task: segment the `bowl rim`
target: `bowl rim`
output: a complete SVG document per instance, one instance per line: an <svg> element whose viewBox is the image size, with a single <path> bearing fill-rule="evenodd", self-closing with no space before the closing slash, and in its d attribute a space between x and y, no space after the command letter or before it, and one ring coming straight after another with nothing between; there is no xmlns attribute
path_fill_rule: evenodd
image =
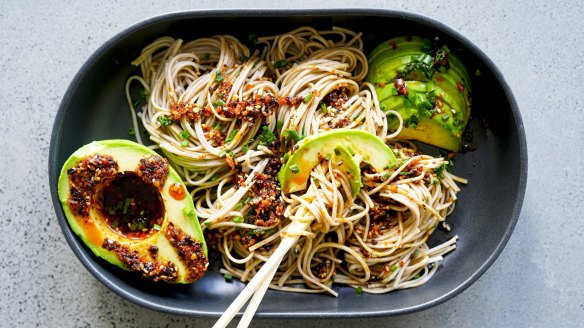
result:
<svg viewBox="0 0 584 328"><path fill-rule="evenodd" d="M172 20L200 17L245 17L302 16L373 16L403 19L431 26L455 39L469 48L488 68L499 82L510 105L511 113L516 123L519 145L520 176L517 195L509 224L500 242L490 256L471 276L449 292L427 302L408 307L386 310L367 311L328 312L266 312L258 311L255 317L276 319L291 318L360 318L399 315L423 310L444 303L462 292L482 276L498 257L509 240L519 218L525 194L528 169L527 142L523 123L519 109L510 87L492 60L476 45L454 29L439 21L424 15L398 10L362 8L340 8L336 9L208 9L171 12L144 19L120 31L100 46L82 65L70 83L59 106L53 125L50 142L48 165L52 203L64 237L74 253L86 269L99 281L116 294L140 306L167 313L197 317L218 318L223 311L210 312L193 309L186 310L152 302L137 296L118 285L101 273L93 256L83 251L83 245L72 232L62 211L57 188L58 177L53 173L60 172L56 159L56 145L61 139L61 127L65 117L65 111L72 99L75 89L86 73L105 52L124 38L148 26Z"/></svg>

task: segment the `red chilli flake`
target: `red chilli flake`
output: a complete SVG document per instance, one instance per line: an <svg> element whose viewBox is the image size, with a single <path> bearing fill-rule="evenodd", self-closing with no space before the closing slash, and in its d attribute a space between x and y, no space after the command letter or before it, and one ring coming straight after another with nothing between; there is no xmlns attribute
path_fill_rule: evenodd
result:
<svg viewBox="0 0 584 328"><path fill-rule="evenodd" d="M463 93L465 89L464 86L461 82L457 82L457 84L456 84L459 91L459 92Z"/></svg>
<svg viewBox="0 0 584 328"><path fill-rule="evenodd" d="M69 207L74 214L84 217L88 216L92 196L98 184L107 179L115 177L118 173L119 165L110 155L104 155L96 154L87 156L80 160L76 166L67 170L69 176L70 186L70 197L68 201Z"/></svg>
<svg viewBox="0 0 584 328"><path fill-rule="evenodd" d="M178 271L176 266L173 262L169 261L165 263L154 261L148 261L136 251L132 251L129 247L109 239L105 239L102 245L103 248L116 254L120 260L129 270L139 274L143 277L151 279L154 281L161 281L173 282L177 280L178 276Z"/></svg>
<svg viewBox="0 0 584 328"><path fill-rule="evenodd" d="M395 80L394 85L396 88L398 92L398 94L403 95L407 95L408 93L407 86L405 82L402 78L399 78Z"/></svg>
<svg viewBox="0 0 584 328"><path fill-rule="evenodd" d="M164 184L167 178L169 168L167 160L157 155L149 154L141 158L138 166L135 171L136 174L143 179L146 183L150 183L157 188L161 188Z"/></svg>
<svg viewBox="0 0 584 328"><path fill-rule="evenodd" d="M203 252L203 247L201 243L195 240L173 224L169 222L165 235L170 244L176 249L179 256L187 268L187 273L188 281L195 281L201 278L206 272L208 265L208 261Z"/></svg>

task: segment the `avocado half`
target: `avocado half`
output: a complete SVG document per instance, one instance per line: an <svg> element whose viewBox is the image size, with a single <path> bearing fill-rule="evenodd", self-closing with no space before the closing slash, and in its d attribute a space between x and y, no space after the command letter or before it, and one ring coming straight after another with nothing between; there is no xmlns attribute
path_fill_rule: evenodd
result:
<svg viewBox="0 0 584 328"><path fill-rule="evenodd" d="M396 129L399 123L398 119L387 113L391 110L397 111L404 120L403 130L397 138L401 139L416 140L453 151L459 151L461 138L470 116L470 82L467 71L458 58L445 47L438 48L429 40L417 37L396 37L379 45L368 55L369 71L365 80L375 85L381 108L388 116L388 129ZM442 57L438 58L439 50Z"/></svg>
<svg viewBox="0 0 584 328"><path fill-rule="evenodd" d="M278 175L281 186L284 193L290 193L306 189L308 179L313 168L324 158L331 158L335 166L345 172L351 180L352 196L356 196L362 186L359 165L361 161L368 163L378 172L382 171L390 164L394 163L396 159L391 149L376 136L363 130L345 129L337 129L306 137L297 143L298 148L292 153L285 156L286 160Z"/></svg>
<svg viewBox="0 0 584 328"><path fill-rule="evenodd" d="M195 212L193 201L180 177L167 161L149 148L127 140L96 141L84 146L71 155L62 168L58 184L58 191L63 210L71 228L93 252L97 256L123 269L131 271L154 281L165 281L171 283L192 283L204 275L208 267L207 248Z"/></svg>

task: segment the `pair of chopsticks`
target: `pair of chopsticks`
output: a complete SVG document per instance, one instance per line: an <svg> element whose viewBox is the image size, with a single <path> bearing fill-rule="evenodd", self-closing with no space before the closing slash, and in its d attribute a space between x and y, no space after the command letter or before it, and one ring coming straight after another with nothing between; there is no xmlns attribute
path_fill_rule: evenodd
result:
<svg viewBox="0 0 584 328"><path fill-rule="evenodd" d="M311 221L293 221L287 230L287 235L283 237L279 246L269 259L247 285L239 295L226 310L212 328L225 328L237 314L247 301L251 299L237 327L242 328L248 327L276 272L281 262L287 253L296 242L301 234L294 232L301 231L305 231L309 226Z"/></svg>

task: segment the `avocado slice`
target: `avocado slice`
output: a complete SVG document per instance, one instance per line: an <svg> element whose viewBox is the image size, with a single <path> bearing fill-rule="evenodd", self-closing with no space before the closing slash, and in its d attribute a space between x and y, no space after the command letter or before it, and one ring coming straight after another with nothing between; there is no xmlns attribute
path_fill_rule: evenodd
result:
<svg viewBox="0 0 584 328"><path fill-rule="evenodd" d="M58 192L64 213L71 228L95 255L125 270L133 271L148 279L173 283L192 283L204 275L208 266L207 249L195 211L192 199L180 177L167 161L149 148L127 140L105 140L93 142L82 147L72 154L62 168L58 183Z"/></svg>
<svg viewBox="0 0 584 328"><path fill-rule="evenodd" d="M436 67L434 61L438 55L431 51L432 41L416 37L397 37L384 42L374 49L368 57L369 65L369 71L366 80L375 85L381 107L387 114L391 110L398 111L404 120L404 127L397 138L402 139L416 140L453 151L459 151L462 135L470 117L470 82L467 71L460 60L448 50L448 67ZM399 122L395 117L388 115L388 129L396 129ZM399 78L399 83L403 83L406 93L398 83Z"/></svg>
<svg viewBox="0 0 584 328"><path fill-rule="evenodd" d="M287 154L288 159L282 167L278 175L281 186L284 193L290 193L305 189L307 184L308 179L313 167L329 154L333 153L336 148L340 158L347 158L342 149L347 150L350 156L357 154L367 163L378 172L382 172L388 164L394 163L396 159L391 149L373 134L362 130L346 129L336 129L330 131L307 137L298 142L298 148L291 154ZM355 196L358 192L359 184L352 183L352 191ZM354 170L351 173L355 178L360 177ZM360 161L357 161L349 167L352 167Z"/></svg>

